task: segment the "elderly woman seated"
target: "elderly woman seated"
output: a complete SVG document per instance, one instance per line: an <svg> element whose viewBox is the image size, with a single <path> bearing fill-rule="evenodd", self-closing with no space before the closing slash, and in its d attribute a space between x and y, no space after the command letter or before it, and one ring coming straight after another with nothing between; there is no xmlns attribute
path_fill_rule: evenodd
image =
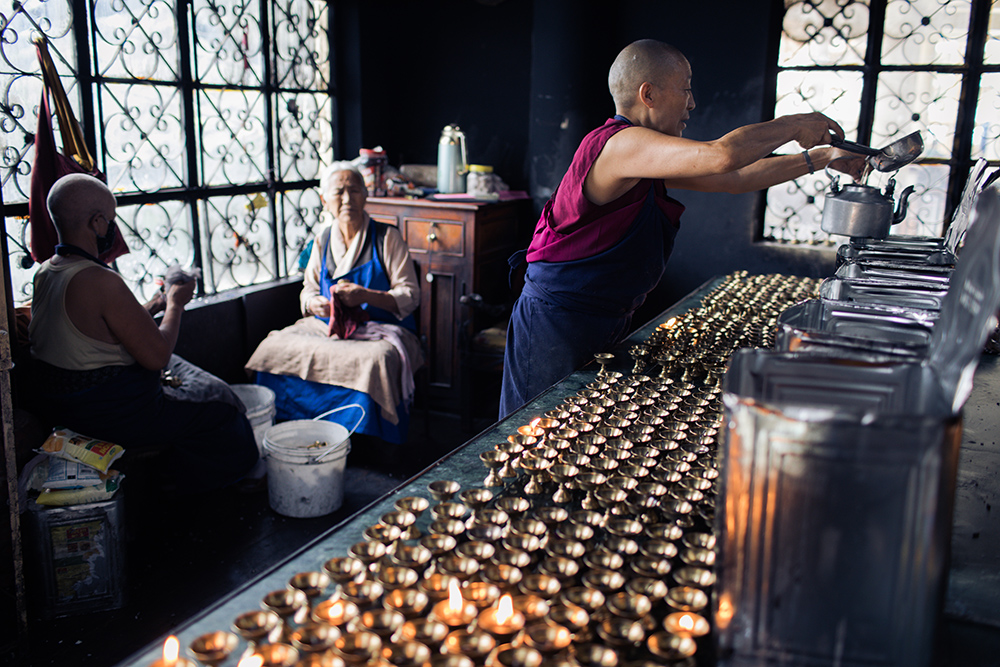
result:
<svg viewBox="0 0 1000 667"><path fill-rule="evenodd" d="M357 431L397 444L405 442L409 422L408 407L414 391L413 372L423 363L413 315L420 299L416 270L398 228L372 220L364 210L367 194L362 174L349 163L339 162L325 169L320 180L324 219L317 231L305 272L300 301L304 318L284 329L270 333L253 354L245 367L257 372L257 383L275 390L277 419L314 418L335 408L355 404L364 407L364 419L358 409L343 410L326 418L352 428L361 419Z"/></svg>

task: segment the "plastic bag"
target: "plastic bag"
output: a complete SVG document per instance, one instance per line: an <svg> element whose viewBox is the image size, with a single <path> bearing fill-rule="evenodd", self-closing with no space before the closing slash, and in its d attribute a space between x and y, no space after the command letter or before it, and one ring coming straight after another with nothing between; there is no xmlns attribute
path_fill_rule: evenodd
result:
<svg viewBox="0 0 1000 667"><path fill-rule="evenodd" d="M45 506L64 506L84 504L110 500L118 490L121 482L125 477L117 471L110 471L107 479L96 485L86 487L70 489L49 489L42 491L36 499L37 504Z"/></svg>
<svg viewBox="0 0 1000 667"><path fill-rule="evenodd" d="M46 440L37 452L84 464L104 473L108 472L110 466L125 452L122 447L109 442L93 439L74 432L68 429L56 429Z"/></svg>
<svg viewBox="0 0 1000 667"><path fill-rule="evenodd" d="M65 489L87 487L99 484L107 479L109 474L100 472L94 468L76 461L50 456L46 465L47 473L41 484L43 489Z"/></svg>

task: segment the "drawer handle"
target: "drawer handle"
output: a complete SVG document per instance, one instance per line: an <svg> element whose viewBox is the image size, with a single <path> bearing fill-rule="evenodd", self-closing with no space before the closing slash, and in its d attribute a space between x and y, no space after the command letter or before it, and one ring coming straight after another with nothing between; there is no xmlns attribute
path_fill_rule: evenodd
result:
<svg viewBox="0 0 1000 667"><path fill-rule="evenodd" d="M437 239L437 235L435 232L431 232L427 234L426 239L428 243L432 243L436 241Z"/></svg>
<svg viewBox="0 0 1000 667"><path fill-rule="evenodd" d="M428 272L425 277L426 282L431 283L435 282L434 281L434 274Z"/></svg>

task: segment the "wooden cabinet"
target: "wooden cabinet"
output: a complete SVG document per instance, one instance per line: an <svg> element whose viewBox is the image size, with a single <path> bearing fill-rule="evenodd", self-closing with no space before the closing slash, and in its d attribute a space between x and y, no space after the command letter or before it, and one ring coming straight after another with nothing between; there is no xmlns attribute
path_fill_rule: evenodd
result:
<svg viewBox="0 0 1000 667"><path fill-rule="evenodd" d="M366 210L375 220L395 225L399 228L418 267L421 289L419 332L424 341L429 389L428 401L432 408L458 413L462 406L462 392L471 389L462 387L461 348L475 331L494 323L477 321L472 309L462 305L460 298L466 295L479 294L487 304L508 304L514 300L508 282L509 266L507 260L515 250L527 247L531 231L531 200L527 198L490 203L433 201L375 197L367 199Z"/></svg>

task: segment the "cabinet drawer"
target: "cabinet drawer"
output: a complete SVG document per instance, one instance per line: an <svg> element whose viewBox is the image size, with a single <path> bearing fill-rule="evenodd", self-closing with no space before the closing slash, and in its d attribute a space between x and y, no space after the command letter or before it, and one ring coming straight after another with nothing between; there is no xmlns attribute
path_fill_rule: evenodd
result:
<svg viewBox="0 0 1000 667"><path fill-rule="evenodd" d="M462 222L436 220L421 218L405 217L406 239L411 253L431 253L459 257L465 256L464 231L464 226Z"/></svg>

